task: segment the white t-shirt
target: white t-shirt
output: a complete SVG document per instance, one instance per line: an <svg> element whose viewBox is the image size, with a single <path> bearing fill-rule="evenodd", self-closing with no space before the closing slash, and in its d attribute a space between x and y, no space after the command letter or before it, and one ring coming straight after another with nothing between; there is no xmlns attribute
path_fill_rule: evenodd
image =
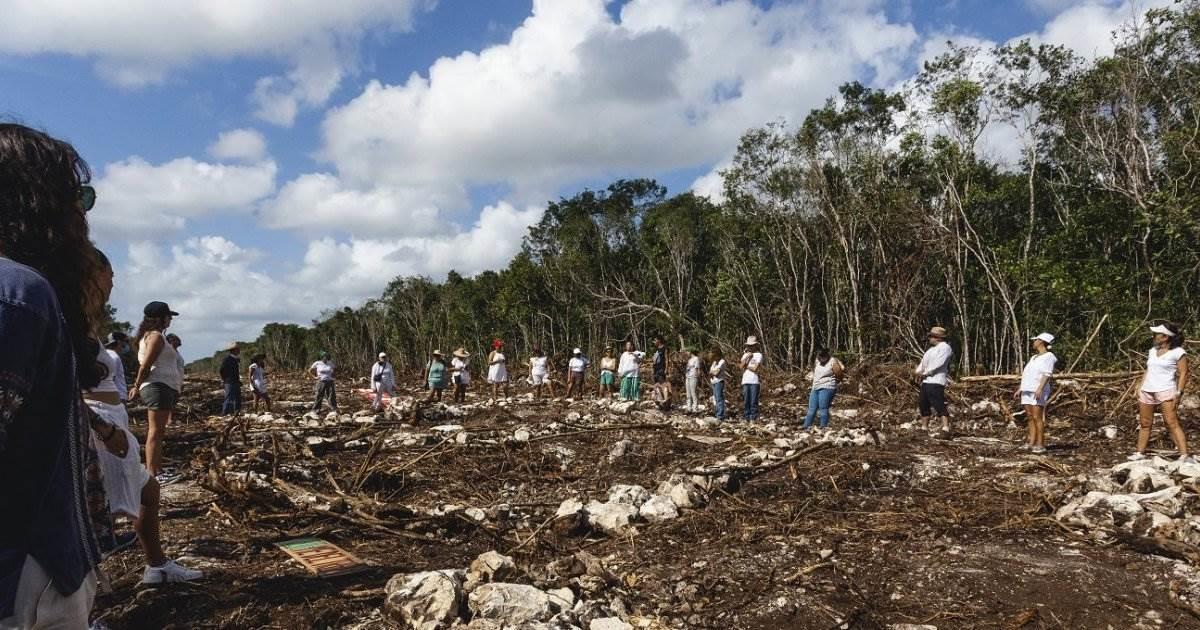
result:
<svg viewBox="0 0 1200 630"><path fill-rule="evenodd" d="M693 355L687 362L685 374L687 378L699 378L701 367L701 363L698 356Z"/></svg>
<svg viewBox="0 0 1200 630"><path fill-rule="evenodd" d="M317 376L320 381L334 381L334 363L330 361L317 360L309 369L315 370Z"/></svg>
<svg viewBox="0 0 1200 630"><path fill-rule="evenodd" d="M1030 392L1041 395L1038 388L1043 378L1052 374L1055 369L1057 358L1051 351L1040 354L1036 354L1030 358L1023 370L1020 385L1020 392Z"/></svg>
<svg viewBox="0 0 1200 630"><path fill-rule="evenodd" d="M710 379L710 383L715 384L721 382L726 378L727 366L725 359L720 359L719 361L711 366L709 370Z"/></svg>
<svg viewBox="0 0 1200 630"><path fill-rule="evenodd" d="M835 366L841 365L838 359L831 357L823 366L819 361L815 363L812 375L813 379L812 390L832 389L836 389L837 385L837 378L835 374Z"/></svg>
<svg viewBox="0 0 1200 630"><path fill-rule="evenodd" d="M569 360L569 369L573 372L584 372L589 364L589 361L583 357L574 357Z"/></svg>
<svg viewBox="0 0 1200 630"><path fill-rule="evenodd" d="M265 375L265 370L258 363L252 363L249 368L251 379L250 377L251 383L255 390L262 392L266 392L267 386Z"/></svg>
<svg viewBox="0 0 1200 630"><path fill-rule="evenodd" d="M110 349L103 350L109 357L109 362L105 363L108 368L116 390L121 400L124 401L128 399L128 385L123 362L118 353ZM180 373L183 374L182 361L180 357Z"/></svg>
<svg viewBox="0 0 1200 630"><path fill-rule="evenodd" d="M746 353L742 356L744 361L748 358L747 368L743 372L741 384L760 384L761 380L758 374L750 369L759 367L763 360L763 355L759 352Z"/></svg>
<svg viewBox="0 0 1200 630"><path fill-rule="evenodd" d="M531 367L531 374L534 376L545 376L548 372L548 358L543 356L541 357L533 357L530 359Z"/></svg>
<svg viewBox="0 0 1200 630"><path fill-rule="evenodd" d="M1162 392L1177 388L1178 362L1186 353L1183 347L1171 349L1157 357L1158 348L1153 348L1148 352L1146 373L1140 390L1150 393Z"/></svg>
<svg viewBox="0 0 1200 630"><path fill-rule="evenodd" d="M947 342L943 341L926 350L916 370L917 374L924 376L923 383L936 384L944 386L948 384L948 374L950 361L953 355L952 349Z"/></svg>
<svg viewBox="0 0 1200 630"><path fill-rule="evenodd" d="M621 377L625 377L629 376L636 377L638 376L640 360L645 356L643 352L639 351L626 351L621 354L618 368L618 372Z"/></svg>
<svg viewBox="0 0 1200 630"><path fill-rule="evenodd" d="M126 389L123 365L118 355L113 351L101 348L97 356L97 362L103 364L106 369L107 375L97 386L88 391L100 393L117 393L121 400L124 401Z"/></svg>

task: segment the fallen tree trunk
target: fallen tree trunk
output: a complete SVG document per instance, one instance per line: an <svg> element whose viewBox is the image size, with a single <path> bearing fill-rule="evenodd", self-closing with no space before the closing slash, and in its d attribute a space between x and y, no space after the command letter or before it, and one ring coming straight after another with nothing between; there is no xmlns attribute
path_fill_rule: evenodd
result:
<svg viewBox="0 0 1200 630"><path fill-rule="evenodd" d="M1097 372L1067 372L1052 375L1054 379L1101 380L1127 378L1137 376L1132 372L1113 372L1109 373ZM1021 374L1003 374L995 375L966 376L955 380L960 383L983 382L1002 381L1009 380L1016 381L1021 379Z"/></svg>

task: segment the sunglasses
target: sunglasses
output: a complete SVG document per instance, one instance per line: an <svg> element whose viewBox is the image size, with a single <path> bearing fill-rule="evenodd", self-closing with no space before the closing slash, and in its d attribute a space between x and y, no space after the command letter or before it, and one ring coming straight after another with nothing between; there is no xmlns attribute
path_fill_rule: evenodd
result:
<svg viewBox="0 0 1200 630"><path fill-rule="evenodd" d="M77 203L80 209L84 212L90 211L94 206L96 199L96 192L93 186L89 185L84 185L80 187Z"/></svg>

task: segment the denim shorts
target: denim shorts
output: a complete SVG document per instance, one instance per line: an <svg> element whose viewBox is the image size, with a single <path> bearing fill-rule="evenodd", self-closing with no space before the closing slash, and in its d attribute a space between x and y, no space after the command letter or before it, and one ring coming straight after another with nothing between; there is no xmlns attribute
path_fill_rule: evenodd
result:
<svg viewBox="0 0 1200 630"><path fill-rule="evenodd" d="M154 410L173 410L178 402L179 394L176 390L160 382L153 382L142 385L139 391L140 396L147 407Z"/></svg>

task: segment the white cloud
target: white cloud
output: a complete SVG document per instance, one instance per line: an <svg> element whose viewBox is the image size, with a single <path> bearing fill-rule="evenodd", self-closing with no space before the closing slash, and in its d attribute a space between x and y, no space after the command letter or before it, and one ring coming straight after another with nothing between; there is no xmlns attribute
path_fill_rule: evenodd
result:
<svg viewBox="0 0 1200 630"><path fill-rule="evenodd" d="M123 240L162 239L174 236L186 226L188 220L216 212L248 211L253 203L274 193L277 167L273 161L265 160L249 164L226 164L202 162L189 157L179 158L160 164L152 164L139 157L135 156L119 162L107 164L94 183L97 191L96 207L89 213L89 223L99 238Z"/></svg>
<svg viewBox="0 0 1200 630"><path fill-rule="evenodd" d="M336 176L326 173L314 173L301 176L287 183L261 210L260 219L264 226L275 229L295 229L312 232L328 233L331 229L356 234L424 236L445 230L448 226L437 206L444 204L466 204L466 199L442 197L439 192L382 187L360 190L346 188Z"/></svg>
<svg viewBox="0 0 1200 630"><path fill-rule="evenodd" d="M388 216L348 227L337 213L317 212L295 227L347 229L355 236L377 235L379 221L396 227L414 211L433 207L446 216L463 210L471 186L502 186L517 200L587 179L631 173L652 173L711 164L726 156L744 130L782 116L798 120L843 82L865 75L893 76L918 38L910 25L888 23L880 1L779 3L766 10L747 0L631 0L614 21L602 0L535 0L532 15L502 44L437 60L424 75L415 74L398 86L371 80L360 95L325 115L321 156L332 163L339 185L328 185L329 195L360 194L392 196L392 202L377 204Z"/></svg>
<svg viewBox="0 0 1200 630"><path fill-rule="evenodd" d="M267 146L264 136L256 130L245 128L220 133L218 138L208 149L209 155L219 160L229 160L253 162L262 160L266 156Z"/></svg>
<svg viewBox="0 0 1200 630"><path fill-rule="evenodd" d="M1038 32L1027 35L1035 43L1062 44L1087 59L1111 54L1114 50L1114 32L1124 24L1142 17L1148 10L1170 6L1175 0L1128 0L1120 3L1094 1L1079 4L1066 9L1054 17Z"/></svg>
<svg viewBox="0 0 1200 630"><path fill-rule="evenodd" d="M117 3L105 0L7 0L0 3L4 18L0 22L0 54L31 55L45 53L59 53L95 59L97 72L107 80L129 88L163 82L172 70L205 60L221 60L239 57L270 57L284 61L293 68L284 76L269 78L254 95L262 119L289 126L299 108L323 105L342 79L346 65L364 32L410 30L415 13L433 6L435 0L125 0Z"/></svg>

